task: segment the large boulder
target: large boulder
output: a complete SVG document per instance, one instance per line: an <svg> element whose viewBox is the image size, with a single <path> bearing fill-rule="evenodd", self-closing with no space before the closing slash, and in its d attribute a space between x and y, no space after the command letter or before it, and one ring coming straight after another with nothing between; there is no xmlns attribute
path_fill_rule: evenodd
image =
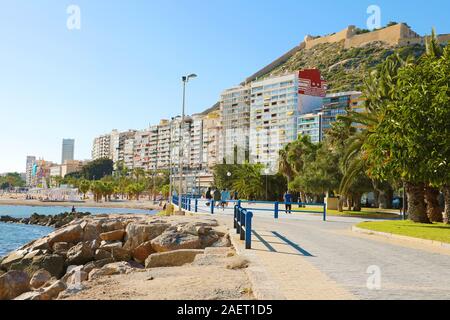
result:
<svg viewBox="0 0 450 320"><path fill-rule="evenodd" d="M83 240L83 229L80 224L76 224L74 225L70 225L56 231L49 235L48 242L51 247L52 247L54 243L60 242L77 243Z"/></svg>
<svg viewBox="0 0 450 320"><path fill-rule="evenodd" d="M73 244L65 242L56 242L58 243L54 243L52 248L53 252L54 253L62 256L66 256L68 251L73 247Z"/></svg>
<svg viewBox="0 0 450 320"><path fill-rule="evenodd" d="M111 251L106 250L102 249L99 249L95 251L95 255L94 256L95 260L101 260L109 258L113 258L112 257Z"/></svg>
<svg viewBox="0 0 450 320"><path fill-rule="evenodd" d="M60 293L65 290L66 290L67 287L65 283L61 281L56 281L55 283L50 286L46 288L42 294L41 300L52 300L57 298L59 294Z"/></svg>
<svg viewBox="0 0 450 320"><path fill-rule="evenodd" d="M170 227L170 224L159 223L151 224L131 223L126 227L126 232L124 248L130 250L134 250L140 245L148 241L151 241L159 236Z"/></svg>
<svg viewBox="0 0 450 320"><path fill-rule="evenodd" d="M187 233L181 233L175 230L170 230L165 232L161 235L153 240L151 242L153 249L157 252L165 252L184 249L201 249L200 237Z"/></svg>
<svg viewBox="0 0 450 320"><path fill-rule="evenodd" d="M33 275L30 281L30 284L31 288L36 289L38 289L45 285L52 277L52 275L46 270L43 269L36 271Z"/></svg>
<svg viewBox="0 0 450 320"><path fill-rule="evenodd" d="M100 269L96 269L92 270L89 274L89 280L95 280L101 277L115 275L126 274L132 271L133 269L131 265L129 263L125 262L117 262L115 263L109 264L104 266Z"/></svg>
<svg viewBox="0 0 450 320"><path fill-rule="evenodd" d="M25 271L31 278L36 271L43 269L47 271L54 277L59 278L63 275L64 271L64 265L65 259L61 256L56 254L40 253L31 253L19 262L12 265L10 270L14 270ZM30 257L31 254L34 254L34 256Z"/></svg>
<svg viewBox="0 0 450 320"><path fill-rule="evenodd" d="M156 252L153 248L151 241L148 241L140 245L132 251L132 256L134 260L140 263L144 263L148 256Z"/></svg>
<svg viewBox="0 0 450 320"><path fill-rule="evenodd" d="M19 262L27 255L27 251L25 250L18 250L13 252L4 258L1 262L0 267L5 270L9 270L11 266L12 265Z"/></svg>
<svg viewBox="0 0 450 320"><path fill-rule="evenodd" d="M102 233L105 233L118 230L124 230L126 226L126 225L124 222L120 221L109 221L111 222L107 222L103 223L101 227Z"/></svg>
<svg viewBox="0 0 450 320"><path fill-rule="evenodd" d="M115 262L113 258L111 257L101 260L89 262L89 263L83 266L81 270L89 274L92 270L96 269L100 269L106 265L110 264Z"/></svg>
<svg viewBox="0 0 450 320"><path fill-rule="evenodd" d="M188 263L192 263L197 255L203 254L205 250L177 250L175 251L153 254L148 257L145 262L145 267L147 268L170 267L181 266Z"/></svg>
<svg viewBox="0 0 450 320"><path fill-rule="evenodd" d="M67 253L67 260L66 260L68 265L82 265L94 260L94 253L91 246L89 242L80 242L75 246L70 249Z"/></svg>
<svg viewBox="0 0 450 320"><path fill-rule="evenodd" d="M114 230L116 231L112 231L100 234L100 236L101 240L106 241L122 241L125 235L125 231L123 230Z"/></svg>
<svg viewBox="0 0 450 320"><path fill-rule="evenodd" d="M83 231L83 238L82 240L86 242L88 241L92 241L98 239L101 232L101 226L97 223L88 223L84 226Z"/></svg>
<svg viewBox="0 0 450 320"><path fill-rule="evenodd" d="M0 300L9 300L13 299L22 294L30 290L30 284L29 286L30 279L27 273L20 271L10 271L0 277Z"/></svg>

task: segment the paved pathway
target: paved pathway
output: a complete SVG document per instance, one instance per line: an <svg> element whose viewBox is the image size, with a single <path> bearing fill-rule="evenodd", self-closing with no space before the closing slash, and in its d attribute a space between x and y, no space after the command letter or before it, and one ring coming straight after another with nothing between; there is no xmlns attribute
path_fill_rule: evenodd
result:
<svg viewBox="0 0 450 320"><path fill-rule="evenodd" d="M288 216L282 215L277 222L268 214L255 214L252 254L256 255L278 286L284 296L289 299L421 299L450 299L450 253L442 249L400 240L394 240L352 233L351 226L363 220L352 218L330 217L327 223L322 222L320 216L314 215ZM381 281L379 290L368 290L367 281L371 275L367 273L371 265L380 269ZM232 216L219 213L218 218L231 224Z"/></svg>

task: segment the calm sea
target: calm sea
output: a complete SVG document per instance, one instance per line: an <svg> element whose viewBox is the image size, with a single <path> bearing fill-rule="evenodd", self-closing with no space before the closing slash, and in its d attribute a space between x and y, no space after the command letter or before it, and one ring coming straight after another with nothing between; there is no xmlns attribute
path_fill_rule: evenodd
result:
<svg viewBox="0 0 450 320"><path fill-rule="evenodd" d="M38 238L45 236L53 231L53 229L48 227L14 224L0 223L0 257L5 255ZM72 207L54 206L56 207L42 207L38 206L34 207L30 206L0 206L0 216L8 215L14 217L24 218L29 217L34 213L49 215L55 215L64 212L70 212ZM92 208L76 207L78 212L89 212L93 214L133 213L140 214L155 214L155 211L135 209L111 208Z"/></svg>

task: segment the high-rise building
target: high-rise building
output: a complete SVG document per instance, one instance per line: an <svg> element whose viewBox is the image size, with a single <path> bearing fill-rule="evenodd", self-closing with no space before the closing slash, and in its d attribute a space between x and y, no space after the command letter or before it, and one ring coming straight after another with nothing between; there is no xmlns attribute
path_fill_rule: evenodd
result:
<svg viewBox="0 0 450 320"><path fill-rule="evenodd" d="M311 113L299 115L298 120L298 135L307 136L311 137L311 142L316 143L321 142L323 138L322 135L322 112L317 112L315 113Z"/></svg>
<svg viewBox="0 0 450 320"><path fill-rule="evenodd" d="M111 158L111 135L107 134L108 135L103 135L95 138L93 143L92 154L92 159L95 160L102 158Z"/></svg>
<svg viewBox="0 0 450 320"><path fill-rule="evenodd" d="M227 90L222 93L220 101L220 110L222 118L222 122L221 145L219 157L220 157L220 163L227 162L225 163L244 162L249 149L250 112L250 94L251 88L248 86L239 86Z"/></svg>
<svg viewBox="0 0 450 320"><path fill-rule="evenodd" d="M344 92L332 94L328 94L323 100L322 113L322 135L325 136L327 131L332 127L332 123L336 122L338 116L342 115L346 115L348 111L353 110L357 111L361 111L362 104L364 103L364 99L362 99L362 93L357 91L352 91L350 92Z"/></svg>
<svg viewBox="0 0 450 320"><path fill-rule="evenodd" d="M170 168L171 156L171 149L172 147L171 142L171 138L172 122L168 120L161 120L158 126L158 134L157 157L157 165L158 169L166 170Z"/></svg>
<svg viewBox="0 0 450 320"><path fill-rule="evenodd" d="M250 148L250 159L252 163L258 163L263 164L270 174L274 174L278 172L278 168L279 150L289 143L296 140L298 136L298 119L300 115L309 113L316 109L320 108L326 91L326 83L321 76L318 70L312 69L270 78L263 80L251 83Z"/></svg>
<svg viewBox="0 0 450 320"><path fill-rule="evenodd" d="M61 164L63 164L67 161L72 161L74 160L74 156L75 140L73 139L63 139L62 146L62 153Z"/></svg>
<svg viewBox="0 0 450 320"><path fill-rule="evenodd" d="M32 175L33 167L36 162L36 157L34 156L27 156L26 163L26 184L27 186L31 186L32 182Z"/></svg>
<svg viewBox="0 0 450 320"><path fill-rule="evenodd" d="M116 170L118 163L124 162L125 153L125 141L129 139L134 139L137 130L131 130L124 132L120 132L117 130L113 130L110 135L110 158L114 163Z"/></svg>
<svg viewBox="0 0 450 320"><path fill-rule="evenodd" d="M220 149L221 145L220 142L222 129L221 122L220 111L215 111L207 114L203 120L203 147L202 158L203 167L208 169L212 169L217 164L221 163L220 158Z"/></svg>

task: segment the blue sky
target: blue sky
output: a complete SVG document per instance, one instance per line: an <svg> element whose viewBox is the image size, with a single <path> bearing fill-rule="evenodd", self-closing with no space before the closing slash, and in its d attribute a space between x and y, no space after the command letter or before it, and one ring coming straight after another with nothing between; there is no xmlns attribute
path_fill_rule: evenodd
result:
<svg viewBox="0 0 450 320"><path fill-rule="evenodd" d="M383 25L390 21L406 22L422 35L429 32L434 25L439 33L450 33L449 1L428 0L425 6L422 1L366 1L240 0L166 0L162 1L142 0L0 0L0 172L24 171L26 155L34 155L52 161L59 161L62 138L76 138L75 156L79 159L89 158L93 138L114 128L122 130L144 128L162 118L169 118L179 113L181 98L180 76L194 71L200 77L189 84L187 113L200 112L216 102L222 90L234 85L300 43L306 34L320 35L338 31L351 24L364 28L368 17L366 10L369 5L375 4L381 7ZM67 8L72 3L81 8L81 30L69 31L66 26Z"/></svg>

